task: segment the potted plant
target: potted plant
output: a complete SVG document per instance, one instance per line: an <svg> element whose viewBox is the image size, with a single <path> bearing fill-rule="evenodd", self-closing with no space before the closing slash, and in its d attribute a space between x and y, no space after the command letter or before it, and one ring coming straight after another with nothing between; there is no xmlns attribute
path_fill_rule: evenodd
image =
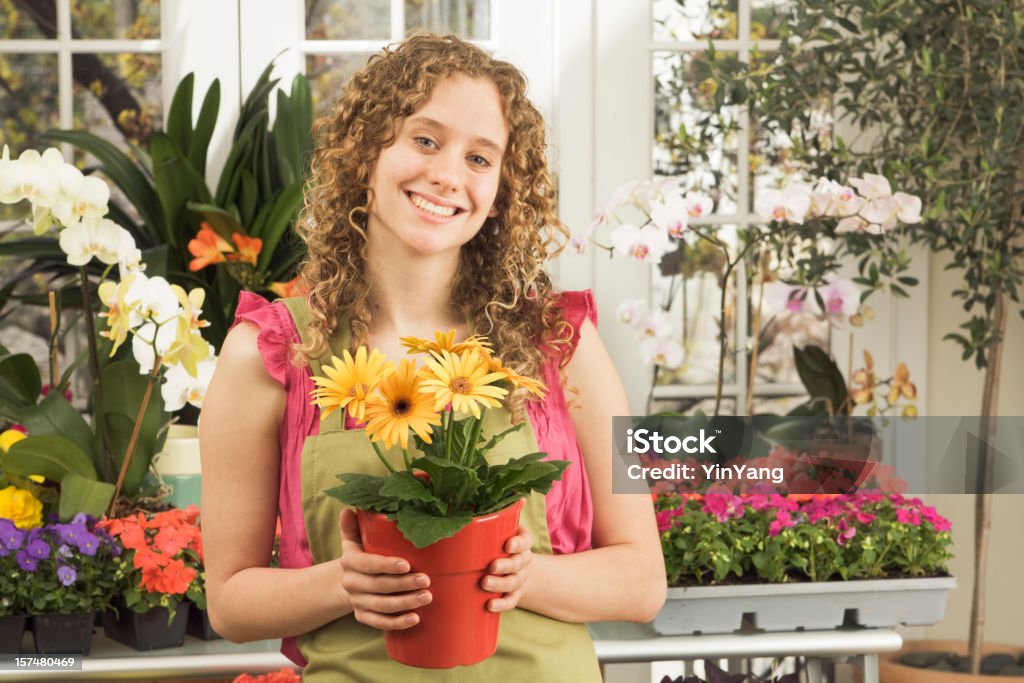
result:
<svg viewBox="0 0 1024 683"><path fill-rule="evenodd" d="M845 623L871 627L937 623L944 614L946 595L955 583L946 570L950 543L949 522L917 498L869 493L787 495L755 492L740 496L722 490L699 494L656 494L657 517L670 587L668 602L653 624L660 633L730 632L740 627L744 613L753 613L756 626L766 630L837 628Z"/></svg>
<svg viewBox="0 0 1024 683"><path fill-rule="evenodd" d="M476 336L454 345L454 331L436 334L436 341L404 337L402 344L425 360L403 359L397 369L377 350L358 349L354 357L347 351L323 369L327 377L315 377L315 396L325 417L338 408L365 424L366 434L388 475L338 474L343 483L325 493L357 509L363 546L367 552L406 558L413 570L429 574L433 601L417 611L421 620L415 627L385 634L389 657L412 666L443 668L478 663L495 653L500 615L485 609L490 595L478 586L491 561L505 555L504 543L516 533L523 499L532 492L547 493L569 463L544 459L545 453L530 453L502 462L488 462L487 453L503 438L522 427L521 423L499 433L484 434L483 425L489 409L499 406L510 390L521 389L542 397L544 386L503 366L484 337ZM391 449L391 458L380 448Z"/></svg>
<svg viewBox="0 0 1024 683"><path fill-rule="evenodd" d="M202 548L197 521L198 509L191 505L187 510L174 509L150 515L141 512L129 517L106 520L100 524L123 545L124 551L118 560L116 572L120 599L103 616L104 628L108 636L141 651L180 646L184 639L190 606L190 602L205 602L201 584Z"/></svg>
<svg viewBox="0 0 1024 683"><path fill-rule="evenodd" d="M36 652L40 654L89 653L95 614L109 606L115 592L111 569L120 550L111 537L88 516L79 513L68 523L53 523L21 530L10 519L0 519L0 564L5 570L0 582L7 605L2 609L11 613L31 616ZM16 653L21 641L19 635L12 651Z"/></svg>
<svg viewBox="0 0 1024 683"><path fill-rule="evenodd" d="M0 201L7 203L30 202L36 234L57 230L56 243L66 266L74 266L78 275L51 291L51 351L48 386L55 389L44 393L41 373L30 355L0 349L0 414L24 426L28 436L9 445L3 464L5 476L25 478L35 474L44 477L59 494L54 510L65 522L81 511L96 516L157 492L145 483L153 454L159 450L168 411L200 401L212 373L214 358L210 345L201 337L203 290L186 291L157 276L149 277L143 270L141 254L130 234L107 218L109 189L99 178L83 176L74 166L65 163L59 150L29 151L12 160L6 147L0 160ZM54 348L69 323L62 316L74 304L81 307L89 351L61 373ZM92 376L91 421L86 421L64 395L71 373L86 359ZM119 278L109 278L116 265Z"/></svg>
<svg viewBox="0 0 1024 683"><path fill-rule="evenodd" d="M1024 49L1020 1L877 3L870 0L812 1L798 3L780 30L780 44L770 60L758 55L747 65L727 55L712 55L709 77L722 95L722 104L742 104L766 131L796 135L802 143L790 149L790 166L803 166L828 175L878 169L919 194L929 208L922 222L908 230L913 241L949 258L949 267L962 270L964 284L950 293L964 305L965 321L944 337L961 346L963 358L985 372L978 415L981 419L975 491L975 566L969 638L970 672L980 673L984 623L987 541L991 520L991 466L988 448L998 415L997 399L1009 313L1019 305L1024 272L1020 267L1024 182L1019 141L1024 127L1024 91L1010 69ZM812 119L823 112L852 124L855 136L805 135L799 131L817 131Z"/></svg>

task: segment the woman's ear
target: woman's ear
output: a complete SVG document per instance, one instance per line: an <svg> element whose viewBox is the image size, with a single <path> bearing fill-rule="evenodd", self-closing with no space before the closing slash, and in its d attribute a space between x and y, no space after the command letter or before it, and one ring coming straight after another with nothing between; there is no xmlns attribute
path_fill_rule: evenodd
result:
<svg viewBox="0 0 1024 683"><path fill-rule="evenodd" d="M498 214L498 210L496 206L497 205L492 205L491 209L488 212L487 216L493 218L497 216Z"/></svg>

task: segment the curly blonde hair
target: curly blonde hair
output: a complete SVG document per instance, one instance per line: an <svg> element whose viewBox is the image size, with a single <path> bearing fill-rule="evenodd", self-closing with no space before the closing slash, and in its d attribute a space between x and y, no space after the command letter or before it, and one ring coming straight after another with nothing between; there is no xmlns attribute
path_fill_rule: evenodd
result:
<svg viewBox="0 0 1024 683"><path fill-rule="evenodd" d="M313 130L319 142L312 159L312 174L298 230L308 250L299 275L310 288L306 298L314 318L308 331L311 342L294 348L306 361L325 352L329 340L344 316L352 326L351 349L367 342L372 318L371 299L372 286L367 271L365 240L370 197L370 175L382 149L394 143L399 120L413 114L428 100L437 84L456 74L492 80L499 92L510 137L502 160L495 216L487 219L478 233L462 249L450 299L453 314L468 321L475 332L488 336L505 365L524 375L539 378L545 353L558 352L562 367L567 361L570 331L562 319L558 301L542 263L561 252L568 232L556 214L556 189L547 168L544 120L526 96L527 82L518 69L455 37L418 34L371 57L366 66L349 81L330 115L317 120Z"/></svg>

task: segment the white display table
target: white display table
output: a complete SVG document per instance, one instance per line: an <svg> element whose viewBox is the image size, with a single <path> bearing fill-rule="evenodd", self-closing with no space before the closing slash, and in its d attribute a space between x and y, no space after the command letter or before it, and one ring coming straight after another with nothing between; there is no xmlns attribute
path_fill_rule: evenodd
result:
<svg viewBox="0 0 1024 683"><path fill-rule="evenodd" d="M878 683L878 653L898 650L902 644L901 636L891 629L841 629L829 631L672 636L659 636L646 624L607 622L590 624L598 657L602 664L705 659L801 656L809 657L812 680L820 680L821 660L853 656L861 659L865 683ZM203 641L188 637L183 647L146 652L138 652L106 638L99 631L94 637L91 654L83 659L81 671L0 671L0 680L65 681L91 680L96 681L134 680L145 681L191 677L226 678L244 672L254 674L278 670L291 664L278 650L279 641L263 641L238 645L224 641Z"/></svg>

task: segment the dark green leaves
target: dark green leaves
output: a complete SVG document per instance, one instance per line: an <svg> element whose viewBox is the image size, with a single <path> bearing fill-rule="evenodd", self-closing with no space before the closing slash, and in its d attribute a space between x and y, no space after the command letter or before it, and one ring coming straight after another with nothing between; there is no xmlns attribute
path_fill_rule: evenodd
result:
<svg viewBox="0 0 1024 683"><path fill-rule="evenodd" d="M448 516L437 516L412 508L402 508L397 515L398 528L409 541L418 548L425 547L445 538L451 537L467 525L473 519L473 514L469 512L463 512Z"/></svg>

